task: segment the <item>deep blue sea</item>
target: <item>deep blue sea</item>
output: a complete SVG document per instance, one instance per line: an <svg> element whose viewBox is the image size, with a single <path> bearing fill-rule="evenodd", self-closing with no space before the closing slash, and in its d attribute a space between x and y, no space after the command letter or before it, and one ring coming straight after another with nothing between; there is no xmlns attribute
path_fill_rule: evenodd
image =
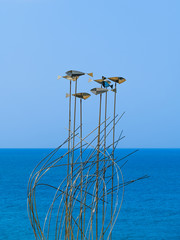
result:
<svg viewBox="0 0 180 240"><path fill-rule="evenodd" d="M113 235L113 240L123 239L134 240L148 239L157 240L180 240L180 149L140 149L137 153L129 157L129 162L122 168L125 180L134 179L146 174L150 175L150 178L130 184L125 189L124 201L122 207ZM27 186L30 173L39 161L49 153L52 149L0 149L0 235L0 239L5 240L31 240L35 239L33 233L28 217L27 210ZM119 149L118 153L122 155L132 151L132 149ZM45 202L46 195L43 200Z"/></svg>

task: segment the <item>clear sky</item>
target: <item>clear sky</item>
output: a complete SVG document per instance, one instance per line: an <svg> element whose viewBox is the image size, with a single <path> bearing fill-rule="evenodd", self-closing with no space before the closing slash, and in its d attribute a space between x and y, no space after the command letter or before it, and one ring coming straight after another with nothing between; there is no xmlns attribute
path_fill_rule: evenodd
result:
<svg viewBox="0 0 180 240"><path fill-rule="evenodd" d="M153 147L175 148L180 147L180 19L180 0L111 0L76 0L0 0L0 144L0 148L55 147L59 145L67 135L68 119L68 100L65 95L69 88L68 80L56 80L58 74L62 75L68 70L72 69L87 72L94 72L94 79L103 76L124 76L128 81L118 86L117 111L120 115L125 110L125 116L117 128L117 134L122 128L126 137L119 147L155 148ZM84 103L84 127L88 132L94 127L98 120L97 111L98 97L93 96ZM88 77L79 79L78 86L78 91L87 91L98 86L94 83L88 83ZM113 94L109 92L109 110L113 107ZM113 111L109 111L110 116Z"/></svg>

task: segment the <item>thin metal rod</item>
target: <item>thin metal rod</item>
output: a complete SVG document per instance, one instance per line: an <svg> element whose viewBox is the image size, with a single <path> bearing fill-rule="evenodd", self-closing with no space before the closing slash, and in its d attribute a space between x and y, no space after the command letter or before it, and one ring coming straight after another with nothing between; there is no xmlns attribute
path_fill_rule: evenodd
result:
<svg viewBox="0 0 180 240"><path fill-rule="evenodd" d="M75 97L74 104L74 120L73 133L73 148L74 150L75 143L75 134L74 133L75 133L76 119L76 96ZM72 160L71 165L72 163L71 168L71 173L73 176L73 165L74 155L74 151L72 153ZM77 81L76 79L75 85L75 96L76 94L77 92Z"/></svg>
<svg viewBox="0 0 180 240"><path fill-rule="evenodd" d="M81 189L80 187L81 191L81 195L80 198L81 196L80 212L80 216L79 220L80 222L81 236L81 240L83 240L83 233L82 228L83 230L82 218L82 214L83 208L82 204L83 200L82 196L83 188L82 190L83 178L82 172L83 168L82 155L82 99L80 99L80 160L81 168L80 172L81 184L80 182ZM79 234L79 229L78 227L77 238L78 240Z"/></svg>
<svg viewBox="0 0 180 240"><path fill-rule="evenodd" d="M70 156L71 140L71 86L72 81L70 79L70 88L69 95L70 93L69 100L69 129L68 144L68 159L67 172L67 176L69 176L69 171ZM68 195L66 192L66 208L65 223L65 240L67 239L67 234L69 233L67 233L68 217ZM69 177L67 179L67 186L69 186Z"/></svg>
<svg viewBox="0 0 180 240"><path fill-rule="evenodd" d="M83 201L82 196L82 187L83 179L83 175L82 171L83 165L82 160L83 162L82 155L82 99L80 99L80 127L81 125L80 130L81 145L80 149L81 159L81 202ZM81 226L80 224L81 228L82 229L83 229L82 218L82 212L83 208L82 207L82 203L81 205L80 214ZM83 240L83 233L81 230L81 240Z"/></svg>
<svg viewBox="0 0 180 240"><path fill-rule="evenodd" d="M100 142L100 130L101 114L101 108L102 94L100 94L100 98L99 113L99 120L98 135L97 151L97 158L96 173L96 240L98 240L98 180L99 164L99 156L100 150L99 152Z"/></svg>
<svg viewBox="0 0 180 240"><path fill-rule="evenodd" d="M116 104L116 91L117 91L116 87L116 83L115 82L115 86L114 99L114 115L113 130L113 144L112 159L113 159L112 166L112 188L113 190L114 180L114 157L115 143L114 145L115 141L115 120ZM112 191L111 198L111 228L112 226L113 210L113 193ZM112 240L112 231L110 235L110 240Z"/></svg>
<svg viewBox="0 0 180 240"><path fill-rule="evenodd" d="M103 175L103 180L105 180L105 172L106 156L105 158L106 150L106 125L107 109L107 91L105 94L105 115L104 130L104 160ZM104 202L105 192L104 183L103 186L103 206L102 221L102 240L104 239L104 229L105 213L105 206Z"/></svg>
<svg viewBox="0 0 180 240"><path fill-rule="evenodd" d="M76 118L76 101L77 85L77 80L76 78L75 85L75 92L74 107L74 121L73 125L74 123L73 128L73 149L72 153L71 166L71 188L72 188L73 182L72 184L73 179L72 181L73 177L73 168L74 154L75 138L75 134ZM72 199L70 199L70 212L71 214L70 223L72 227L72 208L71 210L72 206ZM71 233L71 240L73 236L72 235ZM71 193L72 193L72 189L71 189Z"/></svg>

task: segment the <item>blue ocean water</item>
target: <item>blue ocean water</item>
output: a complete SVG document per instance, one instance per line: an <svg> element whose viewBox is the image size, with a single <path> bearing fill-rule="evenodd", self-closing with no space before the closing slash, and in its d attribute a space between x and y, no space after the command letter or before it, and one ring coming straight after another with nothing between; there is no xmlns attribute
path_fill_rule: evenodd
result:
<svg viewBox="0 0 180 240"><path fill-rule="evenodd" d="M180 239L180 149L140 149L137 153L129 157L129 162L122 168L125 180L134 179L146 174L150 175L150 178L128 185L125 189L125 193L124 200L120 214L113 233L113 240L120 239L138 240L143 239L164 240L169 239L176 240ZM28 217L27 210L27 186L30 173L39 161L49 153L52 149L0 149L0 226L0 239L19 240L31 240L35 239L33 233ZM122 156L132 151L132 149L119 149L118 154Z"/></svg>

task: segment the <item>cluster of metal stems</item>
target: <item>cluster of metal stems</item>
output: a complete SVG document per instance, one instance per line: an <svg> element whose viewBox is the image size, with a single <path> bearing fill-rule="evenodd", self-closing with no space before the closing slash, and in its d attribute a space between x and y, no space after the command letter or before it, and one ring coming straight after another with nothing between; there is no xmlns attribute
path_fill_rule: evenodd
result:
<svg viewBox="0 0 180 240"><path fill-rule="evenodd" d="M130 153L122 157L115 156L115 151L120 140L124 138L121 133L115 141L115 127L122 117L124 113L119 117L116 113L116 85L125 81L124 78L115 77L109 79L115 82L115 88L112 90L114 94L114 111L113 118L107 118L107 99L108 87L113 87L107 79L103 77L95 82L101 83L101 88L93 88L91 91L95 94L100 96L99 103L99 119L98 126L83 138L82 129L82 101L91 96L87 93L77 93L77 78L86 74L78 71L68 71L64 78L70 80L69 101L69 122L68 137L64 142L41 161L35 168L30 176L28 186L28 211L29 217L34 233L36 239L53 239L57 240L62 239L68 240L89 239L100 239L104 240L109 239L113 239L112 235L112 231L120 211L122 205L124 193L124 187L129 184L138 180L149 177L146 175L134 180L124 181L123 175L121 169L128 162L127 157L136 152L137 150ZM39 216L37 204L38 198L37 199L38 192L42 193L42 188L46 189L46 193L51 199L43 219ZM78 128L76 125L76 98L80 98L80 122ZM74 109L73 130L71 127L72 123L71 118L72 115L71 110L72 106L71 95L74 96ZM102 122L102 94L105 93L104 118ZM68 144L68 149L64 153L59 155L59 150L65 147ZM72 94L72 81L75 81L75 92ZM112 143L107 146L107 139L112 137ZM42 198L39 205L43 204ZM64 169L67 174L62 173ZM104 87L106 81L106 86Z"/></svg>

